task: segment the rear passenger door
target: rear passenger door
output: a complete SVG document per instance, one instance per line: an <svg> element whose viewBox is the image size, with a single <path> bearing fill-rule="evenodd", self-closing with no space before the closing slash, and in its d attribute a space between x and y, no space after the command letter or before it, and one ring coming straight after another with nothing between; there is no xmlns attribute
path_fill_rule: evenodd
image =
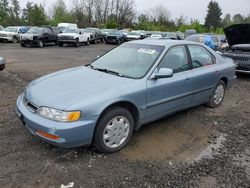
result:
<svg viewBox="0 0 250 188"><path fill-rule="evenodd" d="M202 46L198 45L188 45L188 50L190 55L190 59L192 66L192 75L191 80L193 91L193 99L192 97L193 104L205 102L208 100L213 90L218 79L219 73L217 69L216 59L215 58L209 50L208 50Z"/></svg>

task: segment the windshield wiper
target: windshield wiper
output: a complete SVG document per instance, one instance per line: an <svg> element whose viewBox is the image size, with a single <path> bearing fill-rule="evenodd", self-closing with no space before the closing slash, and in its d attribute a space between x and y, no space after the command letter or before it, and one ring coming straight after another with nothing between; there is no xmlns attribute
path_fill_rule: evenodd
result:
<svg viewBox="0 0 250 188"><path fill-rule="evenodd" d="M121 73L107 69L99 68L94 67L91 65L95 71L96 70L103 72L106 72L107 73L116 75L120 77L124 77L125 76L121 74Z"/></svg>

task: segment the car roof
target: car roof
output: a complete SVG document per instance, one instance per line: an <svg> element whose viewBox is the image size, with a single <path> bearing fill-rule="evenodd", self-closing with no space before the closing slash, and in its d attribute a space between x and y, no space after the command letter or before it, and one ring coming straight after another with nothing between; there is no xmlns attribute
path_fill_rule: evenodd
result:
<svg viewBox="0 0 250 188"><path fill-rule="evenodd" d="M176 45L192 44L199 44L200 46L200 43L190 41L180 40L136 40L134 41L129 42L127 43L134 44L150 45L161 46Z"/></svg>

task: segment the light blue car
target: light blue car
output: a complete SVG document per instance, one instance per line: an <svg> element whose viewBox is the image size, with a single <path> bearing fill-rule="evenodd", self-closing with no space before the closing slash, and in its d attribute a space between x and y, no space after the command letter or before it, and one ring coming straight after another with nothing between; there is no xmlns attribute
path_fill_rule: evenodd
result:
<svg viewBox="0 0 250 188"><path fill-rule="evenodd" d="M235 66L231 59L224 58L219 55L204 45L197 43L186 41L158 40L139 40L126 43L101 56L88 65L64 70L44 76L30 83L25 90L18 98L16 103L17 107L16 112L18 116L29 131L52 145L68 148L92 144L101 152L110 153L118 151L126 145L134 132L143 125L161 118L172 113L205 103L212 108L220 105L224 98L226 88L230 87L235 82Z"/></svg>

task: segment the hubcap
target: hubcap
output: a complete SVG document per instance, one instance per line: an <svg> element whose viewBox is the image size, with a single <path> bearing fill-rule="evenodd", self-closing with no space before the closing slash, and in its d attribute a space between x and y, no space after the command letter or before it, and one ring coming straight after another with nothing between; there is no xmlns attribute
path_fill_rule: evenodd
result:
<svg viewBox="0 0 250 188"><path fill-rule="evenodd" d="M221 83L220 86L219 84L215 90L214 97L214 103L218 105L219 104L221 103L224 97L225 89L223 85Z"/></svg>
<svg viewBox="0 0 250 188"><path fill-rule="evenodd" d="M110 121L109 121L104 130L103 135L103 141L106 146L110 148L114 148L118 147L124 143L127 138L129 134L130 128L130 124L127 118L123 116L119 116L114 118Z"/></svg>

